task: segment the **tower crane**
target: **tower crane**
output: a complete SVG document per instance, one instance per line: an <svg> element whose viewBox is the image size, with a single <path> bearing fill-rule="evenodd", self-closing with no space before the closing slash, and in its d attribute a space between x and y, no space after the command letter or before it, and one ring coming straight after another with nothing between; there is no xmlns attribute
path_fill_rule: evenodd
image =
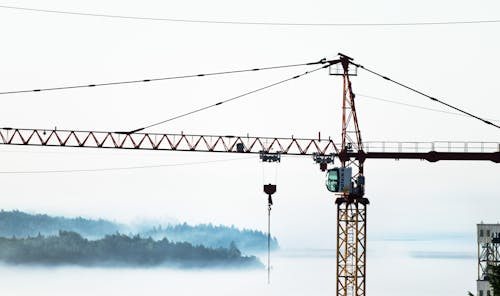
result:
<svg viewBox="0 0 500 296"><path fill-rule="evenodd" d="M356 113L355 98L350 77L357 68L362 66L353 62L352 58L340 53L338 59L318 62L338 69L332 74L342 76L343 81L342 104L342 127L340 144L329 138L295 138L224 135L202 135L155 133L140 132L144 129L124 132L15 128L11 127L0 128L0 145L17 145L57 147L174 151L214 152L225 153L260 154L262 159L272 160L279 159L281 155L298 155L312 157L322 171L327 171L326 188L336 195L335 203L337 208L336 283L337 296L366 296L366 261L367 207L370 201L365 196L365 185L364 164L367 159L418 159L433 162L448 160L490 161L500 164L500 143L494 142L363 142ZM340 166L330 168L336 158L340 161ZM469 113L447 105L465 113ZM470 114L477 119L483 120Z"/></svg>

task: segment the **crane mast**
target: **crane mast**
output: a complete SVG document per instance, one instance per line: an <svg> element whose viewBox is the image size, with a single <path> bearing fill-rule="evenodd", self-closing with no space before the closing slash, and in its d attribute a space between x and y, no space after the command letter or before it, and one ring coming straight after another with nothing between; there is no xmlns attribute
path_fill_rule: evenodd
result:
<svg viewBox="0 0 500 296"><path fill-rule="evenodd" d="M366 287L366 232L368 199L364 197L364 177L363 173L364 159L352 158L348 154L363 153L363 145L355 105L355 97L350 79L350 64L351 58L340 54L340 59L342 68L343 88L342 111L342 142L339 157L343 169L349 168L353 170L351 177L349 189L342 189L335 201L337 208L337 240L336 273L337 279L336 288L338 296L358 296L365 295Z"/></svg>

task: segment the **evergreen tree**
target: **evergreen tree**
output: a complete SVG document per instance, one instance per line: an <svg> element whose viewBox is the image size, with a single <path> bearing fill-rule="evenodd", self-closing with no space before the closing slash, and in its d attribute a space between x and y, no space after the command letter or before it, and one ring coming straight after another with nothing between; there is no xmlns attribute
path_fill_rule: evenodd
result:
<svg viewBox="0 0 500 296"><path fill-rule="evenodd" d="M487 269L488 271L488 279L493 289L493 295L491 296L500 296L500 266L489 265ZM468 290L467 295L470 296L475 296L469 291Z"/></svg>
<svg viewBox="0 0 500 296"><path fill-rule="evenodd" d="M492 265L488 267L489 273L489 280L491 285L493 289L493 296L500 296L500 266L492 266Z"/></svg>

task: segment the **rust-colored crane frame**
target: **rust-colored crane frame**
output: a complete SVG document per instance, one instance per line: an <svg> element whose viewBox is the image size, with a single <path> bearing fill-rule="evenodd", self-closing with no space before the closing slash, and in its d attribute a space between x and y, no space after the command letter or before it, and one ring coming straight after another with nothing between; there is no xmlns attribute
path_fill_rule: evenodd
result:
<svg viewBox="0 0 500 296"><path fill-rule="evenodd" d="M341 144L336 143L331 139L322 139L286 137L263 137L253 136L176 134L158 133L136 133L130 134L119 132L68 130L13 128L0 128L0 145L42 146L49 147L93 148L114 149L206 152L239 153L258 154L262 152L278 152L284 155L299 155L306 156L325 155L339 157ZM500 163L500 142L436 142L365 142L365 148L369 144L374 144L369 152L347 152L343 157L350 159L418 159L431 161L446 160L485 160ZM450 148L450 143L454 143L454 147Z"/></svg>
<svg viewBox="0 0 500 296"><path fill-rule="evenodd" d="M335 202L337 206L337 240L336 273L337 278L336 289L338 296L364 296L366 291L366 245L367 211L368 199L364 197L364 164L365 158L357 157L351 158L349 154L365 155L355 105L355 96L352 90L352 84L350 80L350 71L351 58L341 54L340 59L342 67L343 87L342 120L342 142L339 157L342 167L349 167L353 169L351 191L341 192Z"/></svg>

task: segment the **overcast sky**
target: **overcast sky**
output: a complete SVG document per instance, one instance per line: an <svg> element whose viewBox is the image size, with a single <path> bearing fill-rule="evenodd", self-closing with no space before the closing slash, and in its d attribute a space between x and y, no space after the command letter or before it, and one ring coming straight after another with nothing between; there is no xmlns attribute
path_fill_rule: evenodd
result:
<svg viewBox="0 0 500 296"><path fill-rule="evenodd" d="M498 71L500 64L499 23L458 25L388 27L384 26L265 26L182 23L40 13L0 8L2 47L0 58L0 91L129 80L305 62L334 57L339 51L354 58L356 62L485 118L500 120ZM122 151L0 146L0 171L86 169L203 162L217 160L221 162L149 169L83 173L21 174L0 174L2 208L69 216L101 217L127 222L143 219L166 221L173 218L191 223L219 223L266 230L266 198L262 192L263 172L274 174L275 167L264 168L257 157L203 153ZM114 131L135 129L301 73L310 68L293 68L264 72L85 89L0 96L0 126ZM415 233L474 232L476 222L498 222L500 167L490 162L444 162L368 160L366 164L366 191L371 202L368 215L368 239L390 233ZM384 23L485 20L499 19L500 4L496 1L281 1L60 1L1 1L3 5L104 14L225 21L323 23ZM148 130L154 132L226 135L230 134L316 138L318 133L340 140L342 80L325 70L242 99ZM429 108L451 111L361 70L352 79L362 136L365 141L500 141L500 130L466 117L408 107L367 98L361 94ZM277 174L278 189L273 210L273 231L284 247L335 248L335 197L324 188L324 173L307 157L284 157Z"/></svg>

